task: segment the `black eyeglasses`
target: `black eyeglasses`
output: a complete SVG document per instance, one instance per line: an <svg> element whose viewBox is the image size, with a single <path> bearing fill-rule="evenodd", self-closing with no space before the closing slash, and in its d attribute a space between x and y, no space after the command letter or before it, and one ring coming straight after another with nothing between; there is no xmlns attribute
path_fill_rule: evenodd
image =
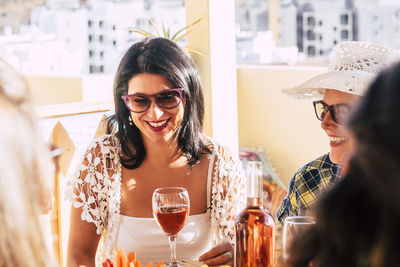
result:
<svg viewBox="0 0 400 267"><path fill-rule="evenodd" d="M315 113L317 117L320 121L323 121L329 110L333 121L338 124L342 124L346 121L349 116L350 110L350 106L347 104L342 103L338 104L328 105L323 101L322 100L318 101L313 102Z"/></svg>
<svg viewBox="0 0 400 267"><path fill-rule="evenodd" d="M155 101L158 106L163 109L172 109L176 107L181 103L182 99L182 95L183 89L181 88L176 88L172 89L168 89L160 92L156 94L150 95L139 93L120 96L124 101L127 108L131 111L137 113L141 113L147 111L151 104L151 98L155 98Z"/></svg>

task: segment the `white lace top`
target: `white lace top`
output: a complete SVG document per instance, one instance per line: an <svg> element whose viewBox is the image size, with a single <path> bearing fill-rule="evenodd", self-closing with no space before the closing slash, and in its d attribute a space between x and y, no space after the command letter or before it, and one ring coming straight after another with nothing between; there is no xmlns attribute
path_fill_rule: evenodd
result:
<svg viewBox="0 0 400 267"><path fill-rule="evenodd" d="M157 224L154 218L140 218L120 215L120 226L117 244L126 252L135 251L137 258L141 260L142 266L147 266L148 262L157 263L162 260L167 261L170 257L170 249L167 236L160 228ZM205 213L188 216L188 220L176 240L176 249L179 260L192 261L196 261L202 254L211 249L212 235L210 225L210 212L208 211Z"/></svg>
<svg viewBox="0 0 400 267"><path fill-rule="evenodd" d="M119 156L121 151L119 140L113 135L105 135L92 141L75 173L67 183L66 198L70 200L75 208L82 208L82 220L94 223L97 228L97 234L101 235L96 257L96 266L100 266L107 258L115 260L118 249L117 244L120 222L121 181L122 167ZM234 223L236 215L244 208L246 199L245 182L244 172L238 159L234 159L228 151L222 146L210 139L213 145L213 151L214 159L211 194L211 226L213 246L224 241L234 242Z"/></svg>

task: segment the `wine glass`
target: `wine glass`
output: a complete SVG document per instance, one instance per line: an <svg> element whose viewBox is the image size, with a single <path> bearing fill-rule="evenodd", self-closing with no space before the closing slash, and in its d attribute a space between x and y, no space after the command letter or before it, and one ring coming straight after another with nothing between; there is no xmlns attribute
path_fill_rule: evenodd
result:
<svg viewBox="0 0 400 267"><path fill-rule="evenodd" d="M290 255L289 254L291 249L292 243L296 236L301 235L303 232L316 223L314 217L308 216L290 216L285 219L283 228L282 239L282 256L284 261L288 260Z"/></svg>
<svg viewBox="0 0 400 267"><path fill-rule="evenodd" d="M153 193L152 199L153 215L158 225L168 236L171 252L171 258L168 267L180 267L176 259L176 240L177 236L184 226L187 220L190 209L189 197L186 189L182 187L166 187L156 189Z"/></svg>

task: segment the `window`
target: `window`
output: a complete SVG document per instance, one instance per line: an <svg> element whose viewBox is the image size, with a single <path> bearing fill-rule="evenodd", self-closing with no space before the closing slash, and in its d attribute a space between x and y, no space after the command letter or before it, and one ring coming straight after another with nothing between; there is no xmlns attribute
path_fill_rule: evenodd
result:
<svg viewBox="0 0 400 267"><path fill-rule="evenodd" d="M99 22L99 27L102 28L104 23L101 19Z"/></svg>
<svg viewBox="0 0 400 267"><path fill-rule="evenodd" d="M105 66L101 65L99 67L99 72L102 73L104 72L104 67Z"/></svg>
<svg viewBox="0 0 400 267"><path fill-rule="evenodd" d="M100 51L99 55L101 59L102 58L103 58L104 55L104 51Z"/></svg>
<svg viewBox="0 0 400 267"><path fill-rule="evenodd" d="M307 39L311 41L314 41L316 38L315 34L313 30L308 30L306 34L307 34Z"/></svg>
<svg viewBox="0 0 400 267"><path fill-rule="evenodd" d="M348 25L349 23L349 18L348 14L342 14L340 17L340 21L341 25Z"/></svg>
<svg viewBox="0 0 400 267"><path fill-rule="evenodd" d="M88 27L90 28L92 25L92 21L90 20L88 20Z"/></svg>
<svg viewBox="0 0 400 267"><path fill-rule="evenodd" d="M315 18L313 17L307 17L307 25L312 26L316 25L315 24Z"/></svg>
<svg viewBox="0 0 400 267"><path fill-rule="evenodd" d="M104 40L104 36L103 35L99 35L99 42L103 42Z"/></svg>
<svg viewBox="0 0 400 267"><path fill-rule="evenodd" d="M90 34L89 33L88 39L89 43L92 42L93 36Z"/></svg>
<svg viewBox="0 0 400 267"><path fill-rule="evenodd" d="M89 50L89 57L92 58L94 54L94 51L93 50Z"/></svg>
<svg viewBox="0 0 400 267"><path fill-rule="evenodd" d="M89 68L89 73L94 73L95 71L95 69L93 65L90 65Z"/></svg>
<svg viewBox="0 0 400 267"><path fill-rule="evenodd" d="M348 40L349 36L349 34L348 30L341 30L341 40Z"/></svg>
<svg viewBox="0 0 400 267"><path fill-rule="evenodd" d="M307 55L310 56L315 56L316 52L315 46L308 46L307 49Z"/></svg>
<svg viewBox="0 0 400 267"><path fill-rule="evenodd" d="M117 44L116 40L113 40L112 42L114 47L118 46L117 45Z"/></svg>

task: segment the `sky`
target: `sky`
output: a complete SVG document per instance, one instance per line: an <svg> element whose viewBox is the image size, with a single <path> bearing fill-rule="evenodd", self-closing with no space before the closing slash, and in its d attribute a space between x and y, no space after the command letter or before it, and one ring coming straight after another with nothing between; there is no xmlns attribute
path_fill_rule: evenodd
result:
<svg viewBox="0 0 400 267"><path fill-rule="evenodd" d="M381 5L385 5L398 6L400 7L400 1L398 0L379 0L379 4Z"/></svg>

